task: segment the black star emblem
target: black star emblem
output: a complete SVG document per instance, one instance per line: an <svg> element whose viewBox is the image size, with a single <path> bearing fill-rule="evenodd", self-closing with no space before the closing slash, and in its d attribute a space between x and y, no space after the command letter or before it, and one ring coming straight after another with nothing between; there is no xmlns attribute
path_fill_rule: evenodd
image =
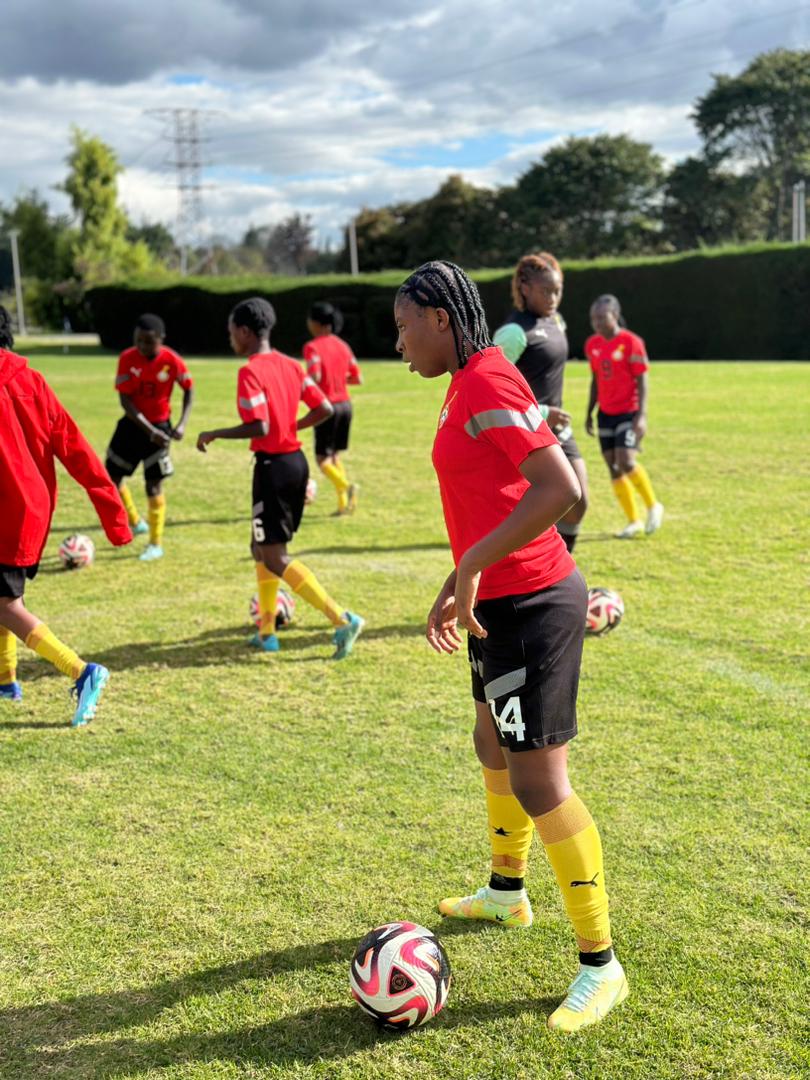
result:
<svg viewBox="0 0 810 1080"><path fill-rule="evenodd" d="M494 829L495 835L506 837L511 834L502 828L503 827L499 827Z"/></svg>

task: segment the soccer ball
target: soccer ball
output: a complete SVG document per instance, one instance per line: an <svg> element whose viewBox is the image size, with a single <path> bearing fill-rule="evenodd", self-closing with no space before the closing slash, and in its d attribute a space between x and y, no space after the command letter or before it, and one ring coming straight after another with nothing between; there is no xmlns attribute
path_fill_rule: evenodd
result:
<svg viewBox="0 0 810 1080"><path fill-rule="evenodd" d="M588 599L586 621L586 633L593 635L603 635L616 627L621 621L624 614L624 604L622 598L617 592L604 588L591 588L588 593Z"/></svg>
<svg viewBox="0 0 810 1080"><path fill-rule="evenodd" d="M58 554L63 566L67 569L76 569L91 565L94 560L95 550L93 541L84 534L74 534L64 539L59 545Z"/></svg>
<svg viewBox="0 0 810 1080"><path fill-rule="evenodd" d="M350 967L350 985L352 994L362 1009L374 1018L381 1027L390 1030L405 1030L422 1024L439 1013L446 1002L451 980L450 965L442 946L430 930L410 922L393 922L374 929L360 941Z"/></svg>
<svg viewBox="0 0 810 1080"><path fill-rule="evenodd" d="M280 588L278 592L277 601L275 630L282 629L290 625L295 611L295 598L285 590ZM257 592L251 598L249 610L251 620L258 628L260 625L259 598Z"/></svg>
<svg viewBox="0 0 810 1080"><path fill-rule="evenodd" d="M309 505L315 501L317 495L318 487L316 480L314 478L310 477L307 482L304 505Z"/></svg>

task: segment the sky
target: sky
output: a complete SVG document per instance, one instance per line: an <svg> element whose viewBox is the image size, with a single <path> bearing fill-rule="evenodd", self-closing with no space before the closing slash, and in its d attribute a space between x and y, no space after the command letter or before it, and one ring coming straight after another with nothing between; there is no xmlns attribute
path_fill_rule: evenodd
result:
<svg viewBox="0 0 810 1080"><path fill-rule="evenodd" d="M295 212L311 215L319 245L338 242L343 226L358 209L427 197L453 172L484 187L511 183L551 146L572 135L625 134L649 143L671 163L700 147L690 115L694 100L711 87L713 74L737 74L757 53L777 47L810 48L810 0L548 0L510 5L500 0L298 0L114 0L3 0L3 59L0 74L0 203L34 187L60 212L69 210L66 197L55 188L65 176L71 124L102 138L114 148L125 170L119 186L122 203L134 222L161 221L174 230L178 210L170 115L159 110L199 110L202 180L200 238L238 241L248 227L275 223Z"/></svg>

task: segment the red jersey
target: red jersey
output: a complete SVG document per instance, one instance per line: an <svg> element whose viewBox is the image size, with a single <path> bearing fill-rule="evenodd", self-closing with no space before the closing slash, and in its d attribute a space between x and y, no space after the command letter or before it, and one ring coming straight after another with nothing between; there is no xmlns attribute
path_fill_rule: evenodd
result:
<svg viewBox="0 0 810 1080"><path fill-rule="evenodd" d="M473 355L452 378L440 416L432 456L438 479L448 534L456 566L469 548L498 526L508 516L530 486L518 468L533 450L559 443L543 419L529 384L496 346ZM482 599L526 593L552 586L573 571L575 565L554 525L533 541L482 571L478 595Z"/></svg>
<svg viewBox="0 0 810 1080"><path fill-rule="evenodd" d="M330 333L308 341L303 348L303 357L307 364L307 373L319 386L329 401L335 403L349 400L348 384L356 385L360 383L360 370L356 359L349 345L338 336Z"/></svg>
<svg viewBox="0 0 810 1080"><path fill-rule="evenodd" d="M136 408L152 423L167 421L170 417L170 398L176 381L184 390L192 388L192 380L184 361L176 352L164 346L153 360L148 360L137 348L132 347L122 352L119 358L115 387L119 392L130 397Z"/></svg>
<svg viewBox="0 0 810 1080"><path fill-rule="evenodd" d="M585 350L591 369L596 376L599 408L608 415L637 412L639 405L639 400L636 376L648 370L649 364L644 341L637 335L625 329L619 331L613 338L607 339L601 335L593 335L586 341Z"/></svg>
<svg viewBox="0 0 810 1080"><path fill-rule="evenodd" d="M87 492L109 540L118 547L133 539L126 513L116 487L99 459L41 374L30 369L25 358L0 347L0 506L3 512L0 527L0 563L12 566L31 566L39 562L48 534L57 497L55 459L59 460L71 475Z"/></svg>
<svg viewBox="0 0 810 1080"><path fill-rule="evenodd" d="M325 401L325 396L310 377L305 374L299 362L274 349L270 353L252 355L238 373L237 387L238 411L243 422L250 423L260 419L269 423L269 430L266 436L250 440L250 449L270 454L287 453L300 449L301 443L297 434L297 420L299 403L303 400L311 410Z"/></svg>

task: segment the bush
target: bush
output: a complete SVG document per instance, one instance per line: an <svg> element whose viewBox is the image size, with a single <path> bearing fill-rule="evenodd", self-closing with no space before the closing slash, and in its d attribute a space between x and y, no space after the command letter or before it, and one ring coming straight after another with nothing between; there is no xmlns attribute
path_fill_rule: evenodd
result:
<svg viewBox="0 0 810 1080"><path fill-rule="evenodd" d="M646 339L651 356L660 359L806 359L810 357L810 245L761 245L691 253L679 256L563 264L566 273L563 312L568 323L572 354L582 356L582 345L590 331L588 311L595 296L611 292L620 298L630 327ZM395 335L392 310L395 289L408 272L392 271L353 278L344 274L288 279L274 277L206 278L100 286L86 294L95 327L106 347L118 350L130 344L134 321L142 312L153 311L165 319L170 343L182 352L219 355L228 349L226 319L234 304L249 295L264 295L276 308L279 320L272 341L281 350L297 355L306 336L306 315L313 300L329 298L345 312L344 335L360 357L394 357ZM474 272L493 331L510 311L509 287L511 269Z"/></svg>

